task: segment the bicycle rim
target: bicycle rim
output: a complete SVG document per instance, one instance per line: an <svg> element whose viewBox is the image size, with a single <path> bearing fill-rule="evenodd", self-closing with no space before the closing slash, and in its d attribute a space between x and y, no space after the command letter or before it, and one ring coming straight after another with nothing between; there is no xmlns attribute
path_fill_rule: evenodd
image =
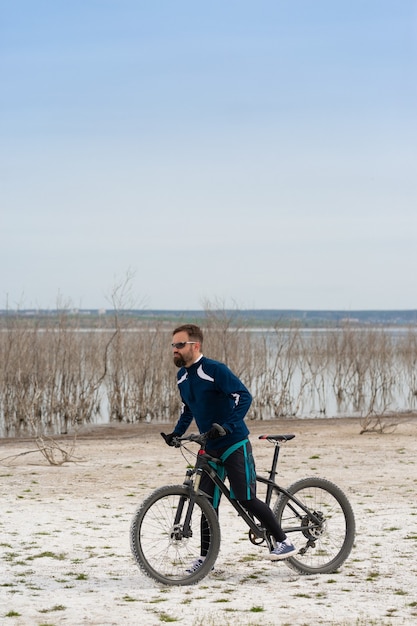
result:
<svg viewBox="0 0 417 626"><path fill-rule="evenodd" d="M184 532L184 522L190 501L190 492L188 488L179 485L163 487L155 491L139 506L132 520L130 534L132 553L141 570L159 583L170 585L187 585L196 583L210 572L218 555L220 544L220 529L217 515L208 500L202 496L196 499L190 525L190 533ZM200 556L201 534L201 519L206 519L208 546L208 552L203 564L193 573L187 573L187 568ZM181 518L176 520L179 508L181 509Z"/></svg>
<svg viewBox="0 0 417 626"><path fill-rule="evenodd" d="M314 523L301 506L295 503L287 496L282 493L274 508L274 512L283 529L299 550L298 554L284 561L291 568L302 574L330 573L337 570L349 555L353 545L355 534L355 521L353 511L349 502L342 490L328 480L312 477L298 481L289 487L288 491L312 513L319 519L319 523Z"/></svg>

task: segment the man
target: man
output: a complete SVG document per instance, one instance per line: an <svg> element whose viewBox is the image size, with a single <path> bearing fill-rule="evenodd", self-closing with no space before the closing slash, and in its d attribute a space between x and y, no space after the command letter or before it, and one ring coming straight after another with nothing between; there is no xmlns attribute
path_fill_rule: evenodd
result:
<svg viewBox="0 0 417 626"><path fill-rule="evenodd" d="M281 560L295 554L297 550L287 538L268 505L256 497L256 475L251 445L248 439L249 431L244 420L252 401L250 392L230 369L224 364L207 358L202 354L203 332L197 325L186 324L174 329L172 346L174 363L179 369L177 380L182 402L181 415L172 433L164 436L167 444L172 446L175 437L183 435L194 418L200 433L208 433L207 452L219 457L224 454L233 446L234 450L223 462L229 481L232 495L236 499L267 528L276 541L276 545L270 554L270 560ZM204 473L199 487L213 500L214 482ZM202 538L201 555L188 570L191 574L200 567L207 552L203 533ZM218 423L227 432L223 437L213 425Z"/></svg>

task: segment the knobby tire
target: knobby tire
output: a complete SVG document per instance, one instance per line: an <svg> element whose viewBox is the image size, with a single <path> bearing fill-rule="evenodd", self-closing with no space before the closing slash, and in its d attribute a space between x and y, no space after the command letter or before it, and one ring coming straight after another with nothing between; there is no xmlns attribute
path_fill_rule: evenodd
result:
<svg viewBox="0 0 417 626"><path fill-rule="evenodd" d="M160 487L146 498L136 511L131 522L130 537L132 553L141 571L159 583L167 585L192 585L203 579L212 569L220 548L220 528L218 518L209 501L203 496L198 496L195 503L191 521L191 537L182 537L184 520L190 501L190 488L180 485ZM209 535L208 553L201 567L194 574L189 574L185 571L200 554L201 535L200 524L203 515L206 519ZM174 521L181 500L184 504L180 521L174 529Z"/></svg>
<svg viewBox="0 0 417 626"><path fill-rule="evenodd" d="M312 477L298 480L286 490L292 494L312 512L322 518L322 522L314 528L309 528L311 521L299 505L294 504L288 496L281 494L274 507L274 513L287 535L300 550L298 554L285 560L286 565L301 574L328 574L336 571L349 556L354 542L355 534L355 522L353 510L346 496L340 488L326 479ZM303 531L291 532L291 528L303 526Z"/></svg>

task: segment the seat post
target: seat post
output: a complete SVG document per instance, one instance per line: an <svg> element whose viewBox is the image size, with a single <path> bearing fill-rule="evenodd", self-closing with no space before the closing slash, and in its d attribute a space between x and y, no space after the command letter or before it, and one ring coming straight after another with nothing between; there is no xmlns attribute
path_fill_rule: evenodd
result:
<svg viewBox="0 0 417 626"><path fill-rule="evenodd" d="M275 481L276 471L276 469L278 461L280 449L280 444L277 442L275 442L275 447L271 468L269 478L270 480Z"/></svg>
<svg viewBox="0 0 417 626"><path fill-rule="evenodd" d="M279 454L280 446L278 442L274 442L275 448L271 468L269 475L269 480L275 483L276 470ZM272 485L268 484L266 495L266 503L270 506L273 490Z"/></svg>

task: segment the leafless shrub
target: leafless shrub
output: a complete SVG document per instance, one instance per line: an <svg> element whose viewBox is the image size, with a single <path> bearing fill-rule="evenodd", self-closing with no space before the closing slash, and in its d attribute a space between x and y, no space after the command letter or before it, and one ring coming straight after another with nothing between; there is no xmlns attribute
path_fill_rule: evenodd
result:
<svg viewBox="0 0 417 626"><path fill-rule="evenodd" d="M160 322L136 324L129 318L122 315L130 295L129 290L132 276L128 273L124 282L117 284L113 291L111 297L114 314L115 339L109 354L109 369L105 384L108 402L110 420L131 422L156 419L161 420L167 419L179 411L180 404L176 387L169 345L171 334Z"/></svg>
<svg viewBox="0 0 417 626"><path fill-rule="evenodd" d="M80 424L87 422L100 410L100 386L106 375L108 346L112 339L95 332L81 332L70 315L64 311L54 323L40 327L38 323L32 324L23 324L17 319L10 319L6 330L0 334L0 413L3 424L3 429L7 435L31 434L37 436L54 433L64 433Z"/></svg>
<svg viewBox="0 0 417 626"><path fill-rule="evenodd" d="M401 336L398 341L398 351L402 366L402 371L406 384L407 396L409 404L413 408L417 406L417 334L415 328L409 328L406 333Z"/></svg>
<svg viewBox="0 0 417 626"><path fill-rule="evenodd" d="M238 309L232 310L225 309L223 305L217 301L213 303L206 301L204 307L205 312L204 327L205 334L204 349L211 358L216 359L225 363L234 371L239 378L246 379L250 377L250 371L253 364L253 354L254 346L251 341L251 337L247 330L247 324L238 314Z"/></svg>
<svg viewBox="0 0 417 626"><path fill-rule="evenodd" d="M258 334L252 338L253 353L252 360L254 364L251 389L254 397L252 412L255 418L265 419L277 417L295 416L301 407L304 381L299 378L300 336L297 329L291 329L284 331L278 327L270 331Z"/></svg>
<svg viewBox="0 0 417 626"><path fill-rule="evenodd" d="M172 327L158 321L141 322L123 314L123 288L113 293L114 317L109 324L109 316L94 328L86 329L80 327L77 317L64 310L57 318L44 322L22 323L21 318L8 317L6 328L0 334L0 432L7 436L33 434L54 463L65 457L65 452L54 450L46 439L49 435L77 431L79 425L96 419L132 422L145 420L168 421L177 419L180 404L170 346ZM295 325L291 328L254 329L249 327L238 310L229 311L217 303L207 302L202 326L205 333L204 353L225 363L244 381L254 398L249 415L251 419L331 414L329 407L336 405L338 414L360 414L362 431L384 432L396 425L396 399L402 394L406 408L414 409L417 401L417 336L415 329L396 335L383 329L356 329L349 326L323 332L305 332Z"/></svg>
<svg viewBox="0 0 417 626"><path fill-rule="evenodd" d="M294 396L293 378L296 367L298 353L295 347L299 338L297 332L280 333L277 326L274 332L249 329L246 321L238 314L238 310L226 309L220 301L212 302L206 301L204 327L205 335L205 348L210 357L226 363L251 391L254 399L250 412L251 419L261 419L279 416L297 414L299 398Z"/></svg>
<svg viewBox="0 0 417 626"><path fill-rule="evenodd" d="M111 363L106 384L109 406L110 420L133 422L156 419L167 419L172 415L179 412L180 405L176 386L174 369L169 348L170 333L160 328L146 325L138 329L124 329L119 331L111 351Z"/></svg>
<svg viewBox="0 0 417 626"><path fill-rule="evenodd" d="M349 406L362 415L361 424L362 432L384 432L392 430L397 424L394 402L399 395L404 384L403 368L404 362L401 346L401 340L394 334L383 328L375 329L356 329L348 326L340 330L326 333L329 344L329 353L332 373L333 387L339 410L346 411Z"/></svg>
<svg viewBox="0 0 417 626"><path fill-rule="evenodd" d="M36 444L38 449L48 462L51 465L59 466L67 462L74 461L76 456L74 454L76 442L76 437L72 438L70 445L66 446L51 437L43 437L41 436L36 438Z"/></svg>

